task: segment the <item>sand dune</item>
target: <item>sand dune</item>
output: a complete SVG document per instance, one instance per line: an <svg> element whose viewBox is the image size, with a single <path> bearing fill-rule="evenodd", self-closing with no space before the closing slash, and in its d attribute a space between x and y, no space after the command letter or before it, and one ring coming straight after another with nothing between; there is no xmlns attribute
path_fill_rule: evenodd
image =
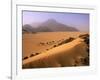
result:
<svg viewBox="0 0 100 80"><path fill-rule="evenodd" d="M49 49L50 49L55 45L57 45L63 41L70 38L70 37L75 38L77 38L79 35L87 33L85 32L37 32L39 33L31 34L32 33L28 34L23 34L23 38L22 43L23 53L22 57L25 58L23 57L29 56L33 53L41 53Z"/></svg>
<svg viewBox="0 0 100 80"><path fill-rule="evenodd" d="M82 62L80 62L81 59L87 57L88 55L87 51L86 50L87 46L84 41L83 39L79 38L78 38L74 40L73 41L59 46L51 49L40 54L33 57L31 57L27 59L23 60L23 68L38 68L53 67L59 67L72 66L79 65L83 65Z"/></svg>

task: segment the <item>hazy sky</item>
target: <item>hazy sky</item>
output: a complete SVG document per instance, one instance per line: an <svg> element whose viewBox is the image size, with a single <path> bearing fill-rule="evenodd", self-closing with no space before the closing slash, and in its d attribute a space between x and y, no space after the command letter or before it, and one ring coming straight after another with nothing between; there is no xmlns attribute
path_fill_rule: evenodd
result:
<svg viewBox="0 0 100 80"><path fill-rule="evenodd" d="M89 14L81 13L60 13L56 12L58 13L50 12L41 12L27 11L23 11L23 15L22 13L23 17L23 25L26 24L38 23L39 21L39 23L47 21L49 19L55 19L56 21L70 26L75 27L80 30L83 31L89 31Z"/></svg>

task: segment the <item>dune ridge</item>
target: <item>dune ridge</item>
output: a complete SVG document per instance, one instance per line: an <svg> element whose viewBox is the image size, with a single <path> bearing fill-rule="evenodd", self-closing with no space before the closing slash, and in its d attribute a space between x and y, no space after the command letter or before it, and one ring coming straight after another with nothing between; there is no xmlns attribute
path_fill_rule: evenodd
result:
<svg viewBox="0 0 100 80"><path fill-rule="evenodd" d="M84 39L78 38L74 40L73 41L59 46L51 49L47 51L35 56L25 60L23 60L23 68L38 68L53 67L61 67L70 66L74 66L79 59L80 61L80 58L83 58L88 56L88 54L86 50L87 45L85 44ZM83 64L79 62L78 65L83 65Z"/></svg>

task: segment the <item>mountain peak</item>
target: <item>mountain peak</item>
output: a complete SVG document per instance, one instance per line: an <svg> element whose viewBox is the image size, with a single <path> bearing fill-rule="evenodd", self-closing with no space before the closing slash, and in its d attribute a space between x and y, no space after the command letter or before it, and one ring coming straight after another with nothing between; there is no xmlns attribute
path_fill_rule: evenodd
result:
<svg viewBox="0 0 100 80"><path fill-rule="evenodd" d="M48 20L44 22L40 25L38 27L34 27L34 29L32 26L32 28L28 26L28 27L25 28L25 26L24 26L23 30L24 28L26 29L24 30L28 29L28 31L35 32L52 32L56 31L54 32L63 31L79 31L75 28L64 24L58 22L54 19L48 19Z"/></svg>
<svg viewBox="0 0 100 80"><path fill-rule="evenodd" d="M54 19L49 19L45 22L50 23L55 23L58 22Z"/></svg>

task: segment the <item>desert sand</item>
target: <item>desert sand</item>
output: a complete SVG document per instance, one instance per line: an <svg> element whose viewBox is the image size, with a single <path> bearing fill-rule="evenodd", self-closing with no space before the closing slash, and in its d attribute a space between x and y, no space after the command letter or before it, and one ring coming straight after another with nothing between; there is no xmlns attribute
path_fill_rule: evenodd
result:
<svg viewBox="0 0 100 80"><path fill-rule="evenodd" d="M55 46L53 45L57 45L63 41L69 38L70 37L76 38L81 34L85 34L85 32L39 32L35 34L23 34L23 40L22 41L23 45L22 43L23 53L22 58L23 56L23 58L27 56L29 56L33 53L41 53L46 51L52 48L53 47Z"/></svg>
<svg viewBox="0 0 100 80"><path fill-rule="evenodd" d="M75 66L85 66L90 64L84 64L84 59L88 57L87 46L87 45L84 41L84 39L80 38L78 38L79 35L84 33L76 32L61 32L55 33L57 32L49 33L49 32L45 34L45 33L32 34L27 34L23 35L23 57L27 56L33 53L30 51L38 52L39 54L35 56L33 55L30 56L32 57L27 57L27 58L23 60L23 66L21 66L25 69L26 68L41 68L54 67L58 67ZM55 43L56 45L67 38L70 38L68 37L72 37L76 38L72 41L58 46L54 46ZM46 42L46 43L45 45L44 42ZM47 44L47 42L48 42L50 43ZM53 42L50 42L51 41Z"/></svg>

